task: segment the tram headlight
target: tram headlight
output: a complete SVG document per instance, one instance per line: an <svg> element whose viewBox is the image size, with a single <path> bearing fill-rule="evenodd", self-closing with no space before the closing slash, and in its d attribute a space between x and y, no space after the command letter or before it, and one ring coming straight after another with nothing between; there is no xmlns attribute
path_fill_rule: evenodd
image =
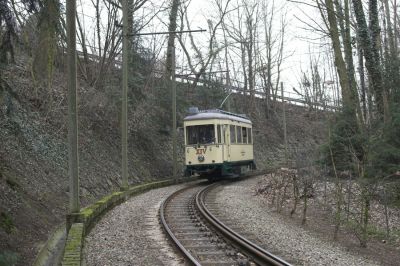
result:
<svg viewBox="0 0 400 266"><path fill-rule="evenodd" d="M198 161L201 162L203 162L205 159L203 155L199 155L198 157Z"/></svg>

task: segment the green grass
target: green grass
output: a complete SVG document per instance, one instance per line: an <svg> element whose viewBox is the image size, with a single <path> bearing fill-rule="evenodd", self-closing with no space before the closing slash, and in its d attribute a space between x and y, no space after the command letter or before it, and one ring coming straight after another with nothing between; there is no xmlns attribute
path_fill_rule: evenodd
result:
<svg viewBox="0 0 400 266"><path fill-rule="evenodd" d="M390 230L389 235L389 237L387 237L387 233L385 229L376 227L375 225L369 224L367 227L367 233L368 239L383 240L385 240L390 243L394 243L394 240L395 242L397 238L400 238L400 229L394 229ZM361 234L361 229L362 231L361 225L352 220L348 220L350 221L345 221L343 222L343 226L344 226L351 229L359 234Z"/></svg>
<svg viewBox="0 0 400 266"><path fill-rule="evenodd" d="M394 238L396 238L400 239L400 229L393 229L390 231L390 235Z"/></svg>
<svg viewBox="0 0 400 266"><path fill-rule="evenodd" d="M383 230L378 228L377 227L372 225L368 225L367 228L367 233L369 237L376 239L383 240L387 239L386 231Z"/></svg>

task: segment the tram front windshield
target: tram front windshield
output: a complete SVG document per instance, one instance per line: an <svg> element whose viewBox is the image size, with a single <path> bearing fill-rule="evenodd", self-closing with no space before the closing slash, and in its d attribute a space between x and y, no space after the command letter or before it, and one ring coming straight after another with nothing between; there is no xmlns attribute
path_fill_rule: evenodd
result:
<svg viewBox="0 0 400 266"><path fill-rule="evenodd" d="M211 125L206 125L190 126L186 127L187 140L187 144L189 145L198 144L208 144L215 143L215 134L214 125L210 124Z"/></svg>

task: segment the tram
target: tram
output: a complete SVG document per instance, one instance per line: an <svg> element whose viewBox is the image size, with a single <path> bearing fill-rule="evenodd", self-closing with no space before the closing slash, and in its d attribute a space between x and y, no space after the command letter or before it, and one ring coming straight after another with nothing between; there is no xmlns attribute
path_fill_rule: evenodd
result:
<svg viewBox="0 0 400 266"><path fill-rule="evenodd" d="M255 165L253 151L253 144L252 123L250 119L245 116L217 109L200 111L196 108L191 108L189 115L184 118L185 154L185 175L190 176L196 174L209 179L215 179L219 177L238 177L246 169L255 169Z"/></svg>

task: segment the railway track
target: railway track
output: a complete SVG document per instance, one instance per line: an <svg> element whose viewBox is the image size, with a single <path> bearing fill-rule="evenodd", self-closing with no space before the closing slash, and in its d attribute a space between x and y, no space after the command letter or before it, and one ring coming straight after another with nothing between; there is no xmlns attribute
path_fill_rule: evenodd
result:
<svg viewBox="0 0 400 266"><path fill-rule="evenodd" d="M206 200L208 193L221 183L216 183L209 185L201 184L180 190L174 193L163 202L160 209L160 216L162 225L170 238L191 264L198 265L291 265L260 247L242 235L237 233L234 222L221 221L214 214L215 210L211 199Z"/></svg>

